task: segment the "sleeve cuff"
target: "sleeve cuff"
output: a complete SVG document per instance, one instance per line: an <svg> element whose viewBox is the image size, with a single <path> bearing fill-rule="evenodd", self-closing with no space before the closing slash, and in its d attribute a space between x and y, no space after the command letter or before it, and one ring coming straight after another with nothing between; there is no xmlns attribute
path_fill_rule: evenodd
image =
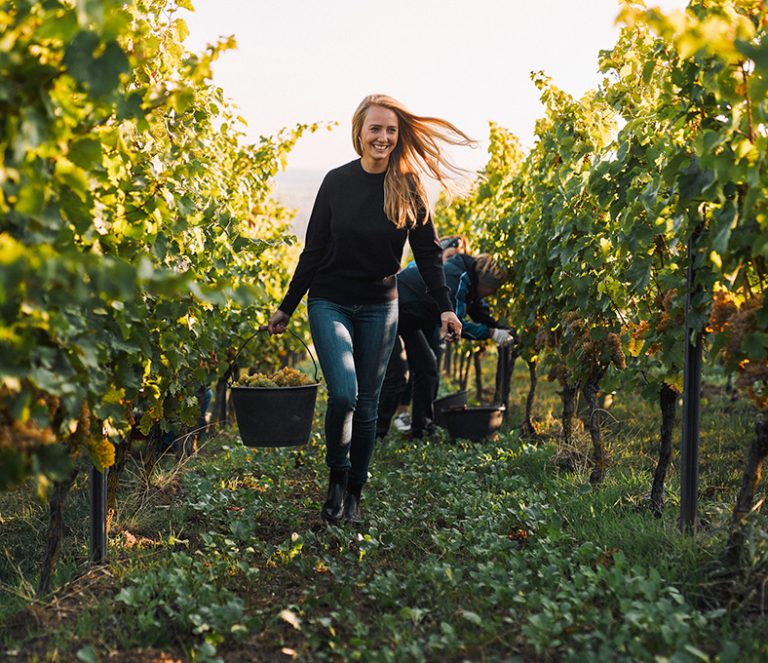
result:
<svg viewBox="0 0 768 663"><path fill-rule="evenodd" d="M288 315L288 316L292 316L299 302L294 302L292 297L288 293L278 307L278 309L282 311Z"/></svg>
<svg viewBox="0 0 768 663"><path fill-rule="evenodd" d="M448 287L445 286L429 293L438 305L441 313L448 312L453 312L454 310L453 306L450 300Z"/></svg>

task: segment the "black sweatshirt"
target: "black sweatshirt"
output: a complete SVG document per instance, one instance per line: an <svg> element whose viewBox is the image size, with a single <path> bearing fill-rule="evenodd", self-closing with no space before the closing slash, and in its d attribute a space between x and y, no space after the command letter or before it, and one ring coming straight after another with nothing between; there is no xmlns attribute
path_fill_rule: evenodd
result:
<svg viewBox="0 0 768 663"><path fill-rule="evenodd" d="M442 251L430 216L424 224L421 219L408 229L398 229L384 214L384 174L366 173L358 159L329 172L320 186L307 229L305 245L286 296L278 308L290 316L308 289L309 296L324 298L340 304L362 304L383 303L397 298L396 274L399 270L405 242L408 237L417 264L430 294L437 303L441 312L453 310L446 285L441 257Z"/></svg>

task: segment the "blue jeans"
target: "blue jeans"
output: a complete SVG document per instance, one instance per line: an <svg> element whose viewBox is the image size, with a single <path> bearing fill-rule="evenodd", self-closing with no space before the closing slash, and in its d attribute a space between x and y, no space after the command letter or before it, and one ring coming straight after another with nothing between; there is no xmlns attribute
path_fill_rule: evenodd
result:
<svg viewBox="0 0 768 663"><path fill-rule="evenodd" d="M398 316L398 302L392 301L380 304L348 305L337 304L325 299L313 297L308 300L309 323L315 347L328 390L328 404L325 421L326 461L330 470L349 470L349 483L363 485L367 482L368 469L375 442L378 401L387 365L395 340Z"/></svg>

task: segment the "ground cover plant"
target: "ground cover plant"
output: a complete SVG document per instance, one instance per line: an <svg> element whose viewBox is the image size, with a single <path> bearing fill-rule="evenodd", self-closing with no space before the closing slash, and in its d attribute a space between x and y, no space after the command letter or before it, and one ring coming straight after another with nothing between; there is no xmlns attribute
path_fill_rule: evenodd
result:
<svg viewBox="0 0 768 663"><path fill-rule="evenodd" d="M366 523L358 528L326 526L317 513L326 478L318 436L304 449L248 450L231 430L212 435L198 455L178 465L171 457L156 472L151 495L127 473L128 507L118 517L110 538L110 566L77 576L87 557L84 494L72 500L70 523L79 523L64 554L60 590L45 602L31 600L35 529L43 526L40 512L3 508L6 559L2 564L2 652L12 660L153 660L316 660L413 661L592 660L757 661L768 653L765 597L748 589L768 577L763 521L755 519L752 564L740 574L724 574L719 560L740 472L734 451L749 432L750 412L731 400L723 387L711 386L702 442L702 527L694 537L679 533L673 507L658 519L646 507L657 429L650 407L637 397L618 399L605 416L611 471L599 489L589 485L589 433L577 424L572 449L559 446L558 396L550 383L542 385L537 410L538 443L524 442L513 424L493 443L451 443L443 437L417 444L393 432L376 450L375 474L365 498ZM509 423L520 415L527 390L528 367L519 366L512 383ZM676 506L676 479L670 480L667 500Z"/></svg>

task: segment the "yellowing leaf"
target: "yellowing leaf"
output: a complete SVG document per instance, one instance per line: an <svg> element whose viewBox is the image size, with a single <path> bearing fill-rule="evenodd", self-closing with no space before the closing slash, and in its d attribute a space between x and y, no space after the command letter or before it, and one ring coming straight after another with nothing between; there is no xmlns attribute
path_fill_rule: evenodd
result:
<svg viewBox="0 0 768 663"><path fill-rule="evenodd" d="M190 32L186 22L182 19L177 19L174 23L176 31L180 41L184 41L189 36Z"/></svg>
<svg viewBox="0 0 768 663"><path fill-rule="evenodd" d="M125 395L125 388L119 388L114 385L110 385L107 391L103 397L103 401L106 403L117 404L121 403Z"/></svg>
<svg viewBox="0 0 768 663"><path fill-rule="evenodd" d="M20 259L25 253L25 247L11 236L4 233L0 235L0 264L4 265L8 265L13 263Z"/></svg>
<svg viewBox="0 0 768 663"><path fill-rule="evenodd" d="M59 157L56 162L54 173L56 178L71 189L81 200L84 200L89 186L88 178L86 174L83 170L67 159L63 157Z"/></svg>
<svg viewBox="0 0 768 663"><path fill-rule="evenodd" d="M279 618L291 625L295 630L301 630L301 622L297 615L293 612L287 609L283 609L279 614Z"/></svg>

